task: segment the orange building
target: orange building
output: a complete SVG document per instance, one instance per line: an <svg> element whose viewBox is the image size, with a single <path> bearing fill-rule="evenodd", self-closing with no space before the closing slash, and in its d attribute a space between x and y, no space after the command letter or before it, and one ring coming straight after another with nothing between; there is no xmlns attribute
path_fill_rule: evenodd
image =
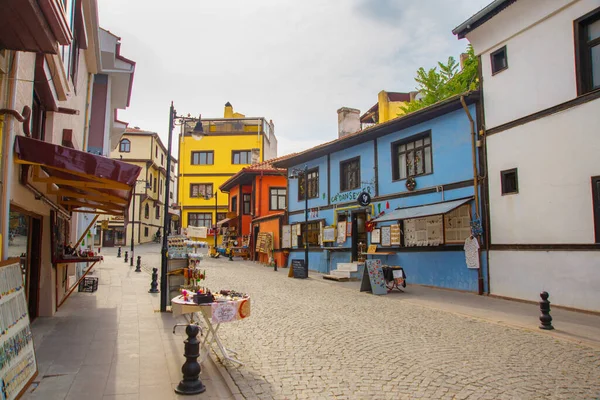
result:
<svg viewBox="0 0 600 400"><path fill-rule="evenodd" d="M283 157L251 165L242 169L219 187L222 192L229 193L229 208L228 219L219 223L224 225L228 224L231 231L235 232L235 240L239 243L249 242L252 260L270 264L271 257L278 267L286 266L286 260L282 249L280 240L282 225L286 224L287 194L287 182L286 169L277 169L272 166L272 162L279 161L290 156Z"/></svg>

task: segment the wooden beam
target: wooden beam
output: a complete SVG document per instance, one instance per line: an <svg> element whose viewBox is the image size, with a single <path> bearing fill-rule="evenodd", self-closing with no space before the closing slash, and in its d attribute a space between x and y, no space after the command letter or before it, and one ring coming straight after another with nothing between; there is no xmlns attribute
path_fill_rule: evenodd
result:
<svg viewBox="0 0 600 400"><path fill-rule="evenodd" d="M79 193L63 189L57 190L58 189L53 189L48 191L49 194L66 197L72 197L76 199L81 199L81 198L93 200L102 200L111 201L115 203L119 203L125 205L127 204L127 200L111 195L107 193L102 193L102 192L89 189L86 190L87 193Z"/></svg>
<svg viewBox="0 0 600 400"><path fill-rule="evenodd" d="M100 209L112 211L120 211L123 209L116 208L110 204L100 203L102 204L89 204L72 200L68 200L66 201L59 201L60 204L64 205L80 207L86 207L92 209Z"/></svg>
<svg viewBox="0 0 600 400"><path fill-rule="evenodd" d="M58 309L66 300L79 285L90 271L96 264L99 261L94 261L92 265L88 268L82 276L73 286L65 296L58 304L56 308ZM82 261L80 262L84 262L86 261Z"/></svg>
<svg viewBox="0 0 600 400"><path fill-rule="evenodd" d="M96 215L92 221L85 230L74 247L76 249L83 240L91 228L95 223L99 217L99 215Z"/></svg>

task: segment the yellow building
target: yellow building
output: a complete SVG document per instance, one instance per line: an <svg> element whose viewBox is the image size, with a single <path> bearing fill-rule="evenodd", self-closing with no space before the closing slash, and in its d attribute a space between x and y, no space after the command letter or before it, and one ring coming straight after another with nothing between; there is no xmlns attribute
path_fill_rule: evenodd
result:
<svg viewBox="0 0 600 400"><path fill-rule="evenodd" d="M378 102L359 118L363 128L375 124L386 122L399 116L404 114L402 107L415 98L416 92L407 93L393 92L387 92L383 90L378 93Z"/></svg>
<svg viewBox="0 0 600 400"><path fill-rule="evenodd" d="M159 228L162 236L164 217L164 202L168 201L171 218L171 229L176 229L178 212L173 206L177 203L177 182L176 178L177 162L175 158L171 157L171 182L168 198L165 192L166 187L165 183L167 175L166 167L167 161L167 151L158 134L137 128L128 128L123 135L117 147L110 154L110 158L136 165L142 168L135 187L135 199L131 202L127 216L113 216L101 218L98 225L102 226L102 220L108 220L104 224L104 228L96 236L102 238L101 245L105 247L120 246L129 247L133 232L135 244L152 242Z"/></svg>
<svg viewBox="0 0 600 400"><path fill-rule="evenodd" d="M228 208L228 195L218 191L219 186L244 167L251 164L277 157L277 140L274 133L273 121L266 122L265 118L250 118L234 111L232 106L229 102L225 105L224 118L201 119L204 133L201 137L191 134L196 122L183 125L179 140L179 203L181 207L181 227L198 226L212 227L216 222L226 219L228 212L238 213ZM218 192L215 200L212 194Z"/></svg>

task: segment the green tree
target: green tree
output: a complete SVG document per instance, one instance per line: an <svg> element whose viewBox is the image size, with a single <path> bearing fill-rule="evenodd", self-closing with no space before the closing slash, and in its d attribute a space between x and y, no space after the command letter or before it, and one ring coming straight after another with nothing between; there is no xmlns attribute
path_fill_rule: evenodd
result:
<svg viewBox="0 0 600 400"><path fill-rule="evenodd" d="M402 108L405 113L409 113L428 106L455 95L471 90L476 90L478 87L478 60L471 45L469 44L466 51L467 57L464 62L463 69L459 71L459 65L453 57L449 57L446 63L439 62L437 67L431 68L427 71L422 67L417 70L417 75L415 80L418 84L416 89L420 94L420 100L412 101Z"/></svg>

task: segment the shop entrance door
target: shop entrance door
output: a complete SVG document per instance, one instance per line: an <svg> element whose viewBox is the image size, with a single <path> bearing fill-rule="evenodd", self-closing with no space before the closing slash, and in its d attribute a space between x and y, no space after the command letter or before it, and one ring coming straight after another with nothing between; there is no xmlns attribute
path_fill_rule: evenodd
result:
<svg viewBox="0 0 600 400"><path fill-rule="evenodd" d="M39 285L41 265L41 253L42 231L42 221L38 218L31 218L31 225L28 256L29 258L29 268L27 281L28 285L28 308L30 320L33 321L38 315L39 291Z"/></svg>
<svg viewBox="0 0 600 400"><path fill-rule="evenodd" d="M363 251L366 251L366 229L365 231L366 213L364 212L352 213L352 261L358 261L359 257L359 244L362 243L363 247L362 246Z"/></svg>
<svg viewBox="0 0 600 400"><path fill-rule="evenodd" d="M114 247L114 241L115 239L114 234L114 230L112 229L106 229L102 231L103 233L103 247Z"/></svg>

